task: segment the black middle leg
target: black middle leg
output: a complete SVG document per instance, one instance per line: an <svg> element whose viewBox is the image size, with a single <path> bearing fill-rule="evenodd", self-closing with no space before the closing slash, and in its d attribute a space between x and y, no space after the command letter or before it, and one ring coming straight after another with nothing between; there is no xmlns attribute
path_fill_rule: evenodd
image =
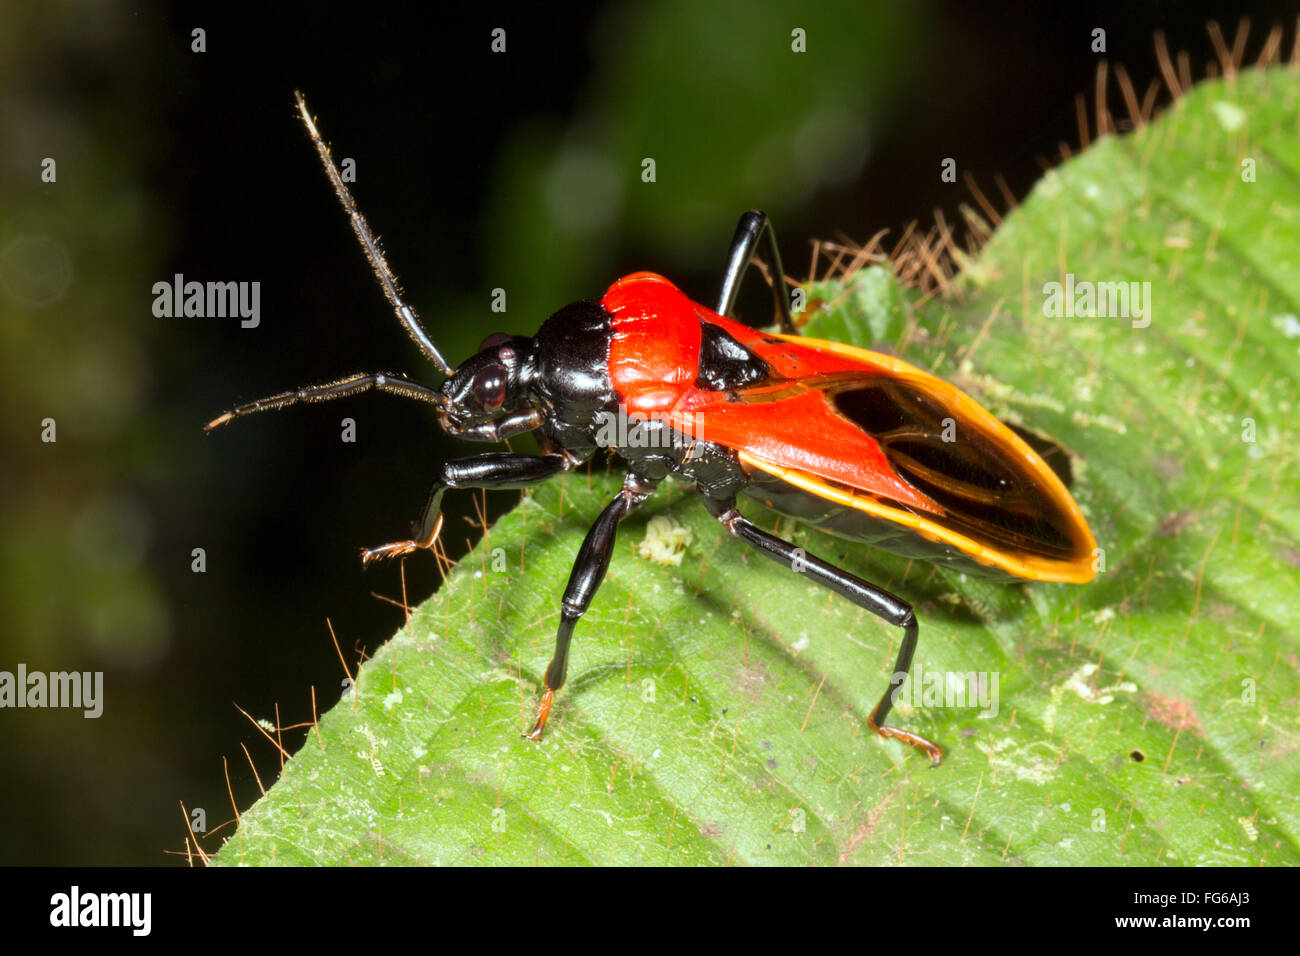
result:
<svg viewBox="0 0 1300 956"><path fill-rule="evenodd" d="M565 683L570 642L578 619L586 612L601 583L610 563L619 522L649 497L653 486L629 474L622 489L602 512L589 531L580 549L562 600L561 615L554 653L545 673L545 688L534 727L524 736L533 740L540 739L550 714L555 694Z"/></svg>
<svg viewBox="0 0 1300 956"><path fill-rule="evenodd" d="M766 263L770 271L771 288L779 313L780 328L784 334L798 334L790 312L789 295L779 254L770 222L764 212L752 210L742 214L731 244L717 312L726 317L731 317L742 280L756 252Z"/></svg>
<svg viewBox="0 0 1300 956"><path fill-rule="evenodd" d="M885 724L896 694L908 675L918 639L918 626L912 607L887 591L805 552L801 549L756 527L736 510L734 498L722 501L704 497L704 501L712 514L735 536L758 549L760 553L800 573L805 573L815 582L844 596L858 606L903 629L903 638L889 687L868 717L868 726L883 737L896 739L922 750L931 758L931 766L937 766L942 756L941 748L919 735Z"/></svg>

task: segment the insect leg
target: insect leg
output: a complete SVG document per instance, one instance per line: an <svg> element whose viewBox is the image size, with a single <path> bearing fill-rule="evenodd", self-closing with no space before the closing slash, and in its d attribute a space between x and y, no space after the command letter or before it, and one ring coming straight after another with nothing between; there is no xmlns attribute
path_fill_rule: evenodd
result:
<svg viewBox="0 0 1300 956"><path fill-rule="evenodd" d="M742 280L756 252L765 260L770 272L771 287L780 315L781 331L787 334L797 334L791 315L785 277L770 221L762 211L751 210L741 216L731 244L717 312L725 317L731 317Z"/></svg>
<svg viewBox="0 0 1300 956"><path fill-rule="evenodd" d="M587 610L606 573L611 557L619 522L649 496L651 490L630 475L624 487L602 512L589 531L580 549L562 600L560 621L554 653L545 673L545 687L534 728L524 736L529 739L539 740L549 717L555 694L565 683L570 642L577 621Z"/></svg>
<svg viewBox="0 0 1300 956"><path fill-rule="evenodd" d="M288 391L254 401L227 412L208 423L204 431L210 431L237 418L263 411L277 410L294 404L322 402L346 397L372 389L426 402L442 408L443 398L438 391L415 383L400 375L376 373L360 373L337 381Z"/></svg>
<svg viewBox="0 0 1300 956"><path fill-rule="evenodd" d="M490 452L474 456L447 461L442 466L439 478L431 490L419 524L415 528L416 538L362 550L363 563L410 554L416 550L432 548L443 525L440 504L445 491L454 488L516 488L536 484L572 468L581 461L574 456L565 454L534 455Z"/></svg>
<svg viewBox="0 0 1300 956"><path fill-rule="evenodd" d="M763 531L744 518L735 508L735 500L717 501L706 497L705 502L712 514L735 536L758 549L761 553L799 573L805 573L815 582L844 596L858 606L903 629L904 635L889 687L868 717L868 726L883 737L896 739L922 750L930 757L932 766L937 766L942 756L941 748L919 735L884 724L893 703L893 698L906 679L917 644L918 626L912 607L890 593L795 547L791 544Z"/></svg>
<svg viewBox="0 0 1300 956"><path fill-rule="evenodd" d="M511 437L540 428L544 420L543 414L539 409L529 408L489 422L451 431L455 436L468 440L495 443L504 441Z"/></svg>

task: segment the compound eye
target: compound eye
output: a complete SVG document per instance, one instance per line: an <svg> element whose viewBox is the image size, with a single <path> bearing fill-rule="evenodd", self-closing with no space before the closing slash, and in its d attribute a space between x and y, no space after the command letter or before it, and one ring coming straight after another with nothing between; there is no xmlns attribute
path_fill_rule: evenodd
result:
<svg viewBox="0 0 1300 956"><path fill-rule="evenodd" d="M497 332L490 335L485 338L481 344L478 351L481 352L495 348L510 341L511 337L510 334Z"/></svg>
<svg viewBox="0 0 1300 956"><path fill-rule="evenodd" d="M491 364L479 370L472 379L470 389L472 397L485 411L495 411L503 405L506 395L507 373L503 366Z"/></svg>

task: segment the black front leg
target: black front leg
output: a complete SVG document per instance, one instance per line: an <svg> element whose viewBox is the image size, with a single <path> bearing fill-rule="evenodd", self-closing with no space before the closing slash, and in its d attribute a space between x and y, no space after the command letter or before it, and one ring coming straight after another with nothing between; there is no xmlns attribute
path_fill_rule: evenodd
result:
<svg viewBox="0 0 1300 956"><path fill-rule="evenodd" d="M569 470L581 463L581 459L565 452L543 455L533 455L491 452L470 457L448 461L443 464L439 478L432 488L414 539L363 550L362 557L364 565L380 559L402 556L420 549L432 549L442 526L440 503L445 490L455 488L519 488L539 483L553 476Z"/></svg>
<svg viewBox="0 0 1300 956"><path fill-rule="evenodd" d="M788 292L779 253L770 222L765 214L756 209L742 214L731 244L717 312L726 317L731 317L742 280L756 252L766 260L770 273L771 288L779 311L781 331L787 334L797 334L791 315Z"/></svg>
<svg viewBox="0 0 1300 956"><path fill-rule="evenodd" d="M619 522L649 497L653 488L629 474L623 488L602 512L589 531L580 549L562 600L561 619L557 634L555 650L545 675L546 690L543 695L534 728L523 736L533 740L540 739L551 710L555 694L565 683L570 642L578 619L586 612L604 577L610 562Z"/></svg>
<svg viewBox="0 0 1300 956"><path fill-rule="evenodd" d="M447 429L448 433L467 440L494 443L504 441L508 438L540 428L544 421L543 413L538 409L530 408L508 415L503 418L459 430Z"/></svg>
<svg viewBox="0 0 1300 956"><path fill-rule="evenodd" d="M883 737L896 739L922 750L931 758L931 766L938 766L942 755L941 748L919 735L883 724L892 707L894 695L907 679L918 638L918 626L912 607L889 592L805 552L791 544L757 528L736 510L734 498L722 502L705 497L704 501L712 514L735 536L758 549L761 553L799 573L805 573L815 582L846 597L856 605L892 624L903 628L903 639L889 687L868 717L868 726Z"/></svg>

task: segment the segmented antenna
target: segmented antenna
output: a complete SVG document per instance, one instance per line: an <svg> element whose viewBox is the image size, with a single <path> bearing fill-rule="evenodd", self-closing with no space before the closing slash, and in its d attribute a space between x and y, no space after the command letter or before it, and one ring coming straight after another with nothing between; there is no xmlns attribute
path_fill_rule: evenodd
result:
<svg viewBox="0 0 1300 956"><path fill-rule="evenodd" d="M360 373L333 382L291 390L251 402L220 415L205 426L206 433L235 419L260 412L277 410L296 404L313 403L343 398L373 389L407 398L426 402L442 409L446 404L438 391L413 382L401 375L388 373Z"/></svg>
<svg viewBox="0 0 1300 956"><path fill-rule="evenodd" d="M403 301L396 277L389 266L378 242L358 208L316 126L301 92L294 90L297 108L337 197L350 219L354 231L401 324L425 356L448 377L455 371L444 358L423 329L414 310Z"/></svg>

